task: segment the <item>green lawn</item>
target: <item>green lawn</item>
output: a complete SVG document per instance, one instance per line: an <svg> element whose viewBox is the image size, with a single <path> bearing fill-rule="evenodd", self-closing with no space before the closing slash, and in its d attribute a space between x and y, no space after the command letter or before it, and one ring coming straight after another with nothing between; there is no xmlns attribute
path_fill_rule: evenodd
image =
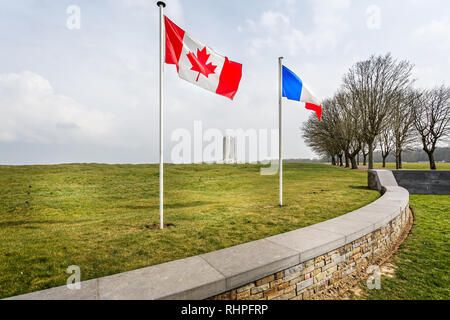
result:
<svg viewBox="0 0 450 320"><path fill-rule="evenodd" d="M365 286L361 286L364 293L361 298L376 299L406 299L410 300L437 299L450 299L450 279L449 275L450 265L450 196L411 195L411 205L415 214L415 220L411 234L402 245L392 261L397 267L395 277L382 276L381 290L368 290Z"/></svg>
<svg viewBox="0 0 450 320"><path fill-rule="evenodd" d="M430 170L430 166L428 162L413 163L403 162L402 166L404 170L405 169L418 170L418 169L423 170ZM450 163L436 163L437 170L450 170ZM391 162L387 163L386 164L386 169L394 169L396 168L396 164ZM373 165L377 168L382 168L382 163L376 163Z"/></svg>
<svg viewBox="0 0 450 320"><path fill-rule="evenodd" d="M148 227L159 222L158 165L123 165L75 164L51 166L0 166L0 298L65 284L68 275L64 272L69 265L78 265L81 269L82 280L103 276L208 252L292 230L333 218L370 203L380 196L377 192L366 189L367 172L344 169L321 164L286 164L285 169L285 207L278 208L278 176L260 176L259 165L167 165L165 173L165 222L175 225L162 231Z"/></svg>

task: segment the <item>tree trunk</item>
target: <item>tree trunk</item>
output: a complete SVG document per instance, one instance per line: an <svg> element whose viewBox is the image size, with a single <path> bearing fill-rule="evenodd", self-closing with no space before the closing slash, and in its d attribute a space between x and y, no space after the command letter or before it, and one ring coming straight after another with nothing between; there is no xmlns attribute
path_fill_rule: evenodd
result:
<svg viewBox="0 0 450 320"><path fill-rule="evenodd" d="M336 161L334 156L331 157L331 162L333 166L336 166Z"/></svg>
<svg viewBox="0 0 450 320"><path fill-rule="evenodd" d="M360 156L358 152L357 159L357 163L359 166L360 162Z"/></svg>
<svg viewBox="0 0 450 320"><path fill-rule="evenodd" d="M353 169L358 169L356 158L357 157L350 157L352 167L350 168Z"/></svg>
<svg viewBox="0 0 450 320"><path fill-rule="evenodd" d="M350 167L349 160L349 158L346 154L345 159L345 167L348 168Z"/></svg>
<svg viewBox="0 0 450 320"><path fill-rule="evenodd" d="M369 159L368 169L374 169L374 165L373 148L373 141L371 141L368 143L369 151L368 153Z"/></svg>
<svg viewBox="0 0 450 320"><path fill-rule="evenodd" d="M383 155L382 157L383 161L383 163L382 167L385 168L386 168L386 158L388 157Z"/></svg>
<svg viewBox="0 0 450 320"><path fill-rule="evenodd" d="M430 169L432 170L436 170L436 166L434 156L434 151L429 151L431 152L427 152L429 159L430 165Z"/></svg>
<svg viewBox="0 0 450 320"><path fill-rule="evenodd" d="M396 168L398 171L399 167L399 156L397 150L395 153Z"/></svg>
<svg viewBox="0 0 450 320"><path fill-rule="evenodd" d="M363 154L363 165L366 166L367 162L367 154Z"/></svg>
<svg viewBox="0 0 450 320"><path fill-rule="evenodd" d="M399 163L399 169L402 169L402 152L400 149L399 156L399 161L398 159Z"/></svg>
<svg viewBox="0 0 450 320"><path fill-rule="evenodd" d="M341 155L343 154L339 155L339 166L342 167L343 167L343 155Z"/></svg>

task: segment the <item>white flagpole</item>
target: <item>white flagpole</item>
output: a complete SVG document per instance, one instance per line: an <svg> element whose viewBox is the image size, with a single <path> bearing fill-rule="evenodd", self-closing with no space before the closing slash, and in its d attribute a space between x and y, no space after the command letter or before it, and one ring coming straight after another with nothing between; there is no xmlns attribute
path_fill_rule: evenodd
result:
<svg viewBox="0 0 450 320"><path fill-rule="evenodd" d="M163 210L164 206L163 195L163 174L164 170L163 143L163 74L164 70L165 50L165 42L164 17L163 8L167 5L163 2L158 0L157 5L160 10L160 64L159 95L159 118L160 140L160 146L159 167L159 171L160 183L159 187L160 205L160 229L164 229L163 216Z"/></svg>
<svg viewBox="0 0 450 320"><path fill-rule="evenodd" d="M282 145L282 80L283 82L282 75L282 63L283 57L279 57L279 199L279 205L283 207L283 166Z"/></svg>

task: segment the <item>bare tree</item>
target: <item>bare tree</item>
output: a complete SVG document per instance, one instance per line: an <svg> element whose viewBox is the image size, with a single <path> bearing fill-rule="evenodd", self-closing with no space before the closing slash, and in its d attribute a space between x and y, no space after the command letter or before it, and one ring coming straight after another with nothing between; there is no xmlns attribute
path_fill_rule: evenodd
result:
<svg viewBox="0 0 450 320"><path fill-rule="evenodd" d="M410 78L413 66L407 61L398 61L389 54L382 56L372 56L367 60L359 62L352 67L345 76L343 87L353 98L357 106L354 110L359 110L358 115L353 115L364 129L362 132L362 139L368 145L369 155L369 169L374 169L373 157L374 143L376 138L387 125L387 118L391 110L393 100L397 97L397 93L403 91L411 85L412 81Z"/></svg>
<svg viewBox="0 0 450 320"><path fill-rule="evenodd" d="M404 91L399 91L396 97L393 101L392 112L390 119L390 127L394 140L394 146L396 162L396 169L402 169L402 152L408 149L416 139L414 127L414 112L413 107L417 100L422 94L416 90L408 90Z"/></svg>
<svg viewBox="0 0 450 320"><path fill-rule="evenodd" d="M367 162L367 157L369 153L368 145L363 141L362 142L362 147L361 151L363 158L363 165L366 166Z"/></svg>
<svg viewBox="0 0 450 320"><path fill-rule="evenodd" d="M389 127L384 129L378 137L378 141L380 148L382 159L382 167L385 168L386 166L386 159L392 151L394 148L395 143L394 142L394 137L391 127L390 129Z"/></svg>
<svg viewBox="0 0 450 320"><path fill-rule="evenodd" d="M344 151L346 158L351 165L351 169L358 169L357 156L361 150L361 135L362 129L358 121L359 113L354 97L343 91L337 93L335 97L332 100L332 107L334 111L336 121L334 125L336 129L337 141L340 149Z"/></svg>
<svg viewBox="0 0 450 320"><path fill-rule="evenodd" d="M330 145L327 141L326 133L322 131L319 120L314 118L311 116L305 123L302 128L303 132L303 137L307 145L317 154L324 157L329 158L334 155L330 147L328 146Z"/></svg>
<svg viewBox="0 0 450 320"><path fill-rule="evenodd" d="M366 166L367 164L367 160L370 150L369 152L369 147L367 143L363 140L361 142L362 147L361 148L361 153L363 157L363 165ZM372 147L374 151L376 148L376 141L375 139L373 146Z"/></svg>
<svg viewBox="0 0 450 320"><path fill-rule="evenodd" d="M303 135L305 142L316 154L330 158L333 165L336 165L336 158L343 153L339 148L339 146L336 142L336 137L333 118L334 114L331 111L329 99L323 102L323 108L322 119L320 122L315 116L311 116L303 126Z"/></svg>
<svg viewBox="0 0 450 320"><path fill-rule="evenodd" d="M343 159L345 155L346 167L351 162L353 169L357 169L355 158L356 154L360 151L360 147L357 123L354 118L347 113L340 103L348 103L345 97L341 97L340 102L335 98L325 100L322 104L323 110L321 122L315 117L311 116L303 127L303 136L307 145L317 153L331 158L333 164L343 166Z"/></svg>
<svg viewBox="0 0 450 320"><path fill-rule="evenodd" d="M414 108L414 124L421 137L423 149L428 155L430 164L430 169L436 170L434 155L438 141L447 138L450 134L450 87L443 86L425 91L421 98L416 101Z"/></svg>
<svg viewBox="0 0 450 320"><path fill-rule="evenodd" d="M339 150L337 154L337 158L338 164L336 165L340 165L338 166L342 167L344 166L343 158L344 156L344 152L341 150Z"/></svg>

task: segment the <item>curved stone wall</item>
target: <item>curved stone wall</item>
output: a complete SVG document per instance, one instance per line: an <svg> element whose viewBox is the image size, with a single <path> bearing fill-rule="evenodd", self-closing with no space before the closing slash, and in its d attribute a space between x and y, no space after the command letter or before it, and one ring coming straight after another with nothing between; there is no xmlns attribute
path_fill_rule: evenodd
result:
<svg viewBox="0 0 450 320"><path fill-rule="evenodd" d="M384 193L379 199L367 206L331 220L290 232L201 255L118 274L82 282L80 290L70 290L64 286L14 297L11 299L208 299L304 299L313 297L347 279L353 277L366 267L390 251L397 243L409 223L410 216L409 203L409 193L403 188L397 186L390 171L372 172L375 183Z"/></svg>
<svg viewBox="0 0 450 320"><path fill-rule="evenodd" d="M267 299L294 300L311 299L331 291L339 291L342 284L347 285L349 281L356 280L366 271L374 272L370 265L375 265L386 256L390 254L399 243L411 223L411 215L407 199L409 194L402 187L386 187L383 197L368 206L352 212L346 215L309 227L266 239L275 243L300 252L300 263L216 296L212 299Z"/></svg>

